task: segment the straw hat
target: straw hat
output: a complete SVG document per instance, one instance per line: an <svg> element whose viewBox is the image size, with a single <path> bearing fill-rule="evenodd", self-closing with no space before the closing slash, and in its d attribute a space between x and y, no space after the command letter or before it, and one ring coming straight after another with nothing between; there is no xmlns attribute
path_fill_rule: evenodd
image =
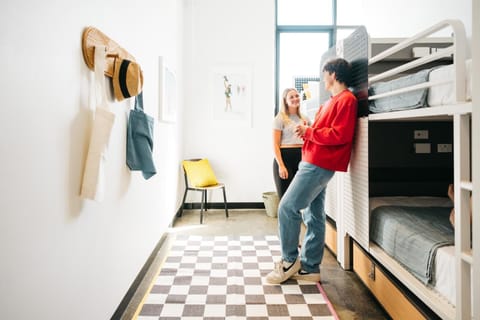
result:
<svg viewBox="0 0 480 320"><path fill-rule="evenodd" d="M124 59L117 57L114 63L114 70L112 79L113 83L113 89L115 98L119 101L138 95L142 91L143 81L143 76L142 71L139 64L134 61Z"/></svg>

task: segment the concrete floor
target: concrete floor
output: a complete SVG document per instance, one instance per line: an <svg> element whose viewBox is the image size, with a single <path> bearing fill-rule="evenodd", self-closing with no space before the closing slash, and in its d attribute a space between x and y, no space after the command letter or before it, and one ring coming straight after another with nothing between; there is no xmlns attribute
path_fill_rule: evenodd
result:
<svg viewBox="0 0 480 320"><path fill-rule="evenodd" d="M204 216L204 223L200 226L199 219L199 210L185 210L183 216L175 220L166 240L145 276L122 318L123 319L130 319L134 318L139 306L149 289L168 251L169 244L176 234L207 235L278 235L277 219L268 216L265 211L260 209L250 210L243 210L229 210L229 218L226 219L224 210L209 210ZM390 319L360 280L353 272L343 270L339 265L335 257L329 250L325 250L324 256L321 267L322 285L341 320Z"/></svg>

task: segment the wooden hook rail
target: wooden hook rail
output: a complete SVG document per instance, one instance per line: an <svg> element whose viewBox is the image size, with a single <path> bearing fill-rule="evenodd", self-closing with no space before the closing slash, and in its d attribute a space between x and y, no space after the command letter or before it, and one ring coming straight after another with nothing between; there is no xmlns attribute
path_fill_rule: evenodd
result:
<svg viewBox="0 0 480 320"><path fill-rule="evenodd" d="M118 57L132 61L135 61L135 58L128 52L114 41L107 36L99 30L93 27L86 27L83 33L82 38L82 49L83 55L85 62L89 69L94 70L94 50L95 46L102 45L106 47L107 56L106 63L105 75L112 77L114 68L114 60Z"/></svg>

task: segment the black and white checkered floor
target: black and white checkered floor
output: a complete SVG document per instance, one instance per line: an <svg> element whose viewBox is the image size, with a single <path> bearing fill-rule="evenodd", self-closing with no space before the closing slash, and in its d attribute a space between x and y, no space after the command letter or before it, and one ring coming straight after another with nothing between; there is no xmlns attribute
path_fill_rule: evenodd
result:
<svg viewBox="0 0 480 320"><path fill-rule="evenodd" d="M264 276L272 270L275 261L280 258L280 244L277 236L249 236L229 237L223 236L207 237L191 236L177 236L154 284L150 292L145 299L138 316L137 320L168 319L326 319L338 319L320 284L290 280L280 285L272 285L265 283Z"/></svg>

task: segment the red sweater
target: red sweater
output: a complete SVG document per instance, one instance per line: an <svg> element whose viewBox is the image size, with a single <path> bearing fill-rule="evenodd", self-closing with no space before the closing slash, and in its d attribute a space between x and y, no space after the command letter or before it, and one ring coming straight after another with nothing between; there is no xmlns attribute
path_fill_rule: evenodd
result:
<svg viewBox="0 0 480 320"><path fill-rule="evenodd" d="M340 93L332 97L321 106L317 112L313 125L305 130L304 143L302 150L302 160L325 169L336 171L347 171L348 165L350 159L351 151L357 116L357 99L349 90L345 90Z"/></svg>

